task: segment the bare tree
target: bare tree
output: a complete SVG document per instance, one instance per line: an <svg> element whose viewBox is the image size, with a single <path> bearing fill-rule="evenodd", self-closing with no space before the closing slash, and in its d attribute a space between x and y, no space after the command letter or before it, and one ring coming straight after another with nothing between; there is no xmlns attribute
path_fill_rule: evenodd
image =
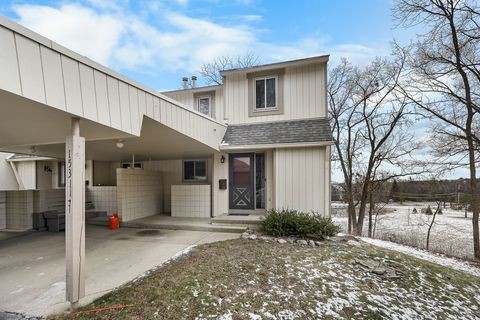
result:
<svg viewBox="0 0 480 320"><path fill-rule="evenodd" d="M400 94L398 87L404 64L404 57L397 56L394 60L389 60L378 58L366 67L361 69L353 66L346 60L342 60L341 64L330 71L328 92L329 104L329 116L332 127L332 133L335 140L334 158L337 162L343 174L345 181L345 196L348 206L348 231L361 236L370 192L375 181L386 181L395 177L413 174L412 169L414 163L411 158L411 152L419 147L412 140L412 133L406 129L411 125L411 114L407 108L406 99Z"/></svg>
<svg viewBox="0 0 480 320"><path fill-rule="evenodd" d="M479 159L480 131L480 3L474 0L397 0L393 13L400 26L422 25L427 31L418 37L416 42L405 48L397 48L400 53L407 56L407 67L408 71L404 87L406 96L413 104L433 121L432 134L437 161L450 161L453 167L468 166L470 174L470 186L473 216L472 221L475 258L480 259L479 209L479 188L477 180L477 167Z"/></svg>
<svg viewBox="0 0 480 320"><path fill-rule="evenodd" d="M431 231L433 226L434 225L437 214L439 214L441 210L441 206L442 202L437 200L437 202L436 200L437 206L434 212L433 211L432 219L429 225L427 232L426 244L426 248L427 252L429 250L430 240Z"/></svg>
<svg viewBox="0 0 480 320"><path fill-rule="evenodd" d="M259 65L260 60L258 56L250 52L235 57L225 56L221 56L216 58L212 61L208 63L203 64L199 72L204 78L207 85L219 85L223 84L223 78L220 73L222 71L237 68L242 68L253 67Z"/></svg>

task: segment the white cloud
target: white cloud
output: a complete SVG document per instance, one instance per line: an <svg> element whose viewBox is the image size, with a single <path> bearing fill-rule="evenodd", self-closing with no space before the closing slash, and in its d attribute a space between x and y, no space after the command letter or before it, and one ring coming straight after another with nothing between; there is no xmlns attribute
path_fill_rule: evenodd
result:
<svg viewBox="0 0 480 320"><path fill-rule="evenodd" d="M241 17L247 21L252 21L257 22L262 20L263 19L261 15L244 15Z"/></svg>
<svg viewBox="0 0 480 320"><path fill-rule="evenodd" d="M235 0L236 3L242 5L249 5L254 1L250 0Z"/></svg>
<svg viewBox="0 0 480 320"><path fill-rule="evenodd" d="M112 16L99 14L91 9L75 4L66 4L57 9L46 6L27 5L17 6L14 9L20 18L19 23L68 48L75 51L103 64L108 64L111 59L115 48L123 32L125 27L122 22Z"/></svg>
<svg viewBox="0 0 480 320"><path fill-rule="evenodd" d="M189 1L187 0L175 0L175 2L181 6L185 6L183 7L187 6Z"/></svg>
<svg viewBox="0 0 480 320"><path fill-rule="evenodd" d="M103 0L89 0L92 7L66 3L57 8L37 5L21 5L13 7L19 18L19 23L71 49L118 70L128 69L161 71L162 70L174 71L183 70L190 72L196 72L202 64L222 55L237 55L247 52L258 54L262 62L271 62L305 57L329 53L336 59L344 56L359 64L386 50L380 46L373 48L356 44L329 45L330 39L320 36L311 36L302 38L292 43L279 44L262 42L260 38L263 30L253 29L248 23L262 18L253 14L243 19L246 24L224 25L200 18L193 18L181 13L169 11L163 7L155 12L155 20L148 21L143 14L126 13L122 0L114 2ZM150 21L161 21L158 25Z"/></svg>

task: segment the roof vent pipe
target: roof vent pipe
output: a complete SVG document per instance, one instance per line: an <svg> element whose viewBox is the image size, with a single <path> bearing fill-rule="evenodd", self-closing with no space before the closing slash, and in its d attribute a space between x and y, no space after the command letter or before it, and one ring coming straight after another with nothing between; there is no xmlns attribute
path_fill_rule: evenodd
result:
<svg viewBox="0 0 480 320"><path fill-rule="evenodd" d="M188 77L184 77L182 78L183 84L183 89L188 89Z"/></svg>
<svg viewBox="0 0 480 320"><path fill-rule="evenodd" d="M192 82L192 88L196 88L197 84L197 78L196 76L192 76L191 78Z"/></svg>

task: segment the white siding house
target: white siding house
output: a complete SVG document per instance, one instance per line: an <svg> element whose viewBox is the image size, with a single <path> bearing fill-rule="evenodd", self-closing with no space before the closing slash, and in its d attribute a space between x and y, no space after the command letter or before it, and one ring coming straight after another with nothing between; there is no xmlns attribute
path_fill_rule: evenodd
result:
<svg viewBox="0 0 480 320"><path fill-rule="evenodd" d="M87 199L94 199L110 213L118 212L123 222L157 214L211 218L222 215L260 213L272 208L288 208L330 215L330 147L332 140L327 120L326 74L328 55L240 69L222 71L224 85L190 88L160 93L143 86L0 16L0 43L2 50L0 57L0 104L1 113L11 115L0 119L0 151L30 155L36 158L17 156L9 160L0 157L0 190L57 190L64 187L64 142L73 116L81 119L81 135L85 137ZM149 173L158 180L158 188L150 191L152 196L141 194L143 201L133 198L124 183L129 176L122 171L134 167ZM204 189L185 186L209 186L209 193L196 191ZM192 204L186 207L171 204L180 202ZM156 197L160 197L159 202L149 203Z"/></svg>
<svg viewBox="0 0 480 320"><path fill-rule="evenodd" d="M85 239L86 203L92 202L98 210L111 214L118 213L123 224L140 220L169 217L184 222L195 218L207 220L224 215L260 215L270 208L288 208L330 215L330 147L333 143L327 119L326 75L328 55L241 69L223 71L224 85L179 90L162 93L152 90L11 21L0 16L0 157L0 229L17 230L32 229L34 213L53 212L65 224L66 299L76 305L85 295ZM8 159L1 152L12 154Z"/></svg>
<svg viewBox="0 0 480 320"><path fill-rule="evenodd" d="M193 110L201 108L204 98L209 98L209 106L205 114L227 125L227 131L220 146L221 153L213 156L214 171L213 184L213 210L212 215L260 212L273 208L289 208L304 211L314 211L328 216L330 212L330 146L333 142L327 120L326 75L328 56L310 58L248 68L223 71L224 84L210 87L187 87L181 90L170 91L163 93ZM247 174L235 172L235 162L248 163L249 177L237 186L235 179ZM227 189L220 189L219 180L227 180ZM265 95L257 101L259 91Z"/></svg>

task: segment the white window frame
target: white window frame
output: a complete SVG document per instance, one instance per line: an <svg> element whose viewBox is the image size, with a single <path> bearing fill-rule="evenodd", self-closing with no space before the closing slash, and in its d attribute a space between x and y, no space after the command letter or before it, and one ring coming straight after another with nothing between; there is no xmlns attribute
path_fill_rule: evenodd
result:
<svg viewBox="0 0 480 320"><path fill-rule="evenodd" d="M203 99L208 99L209 105L209 110L208 114L204 114L211 117L212 111L212 96L210 95L202 95L197 97L197 111L203 114L201 111L200 110L200 100Z"/></svg>
<svg viewBox="0 0 480 320"><path fill-rule="evenodd" d="M253 99L254 105L254 111L257 112L266 112L274 110L278 110L278 76L276 75L269 75L271 76L267 76L257 77L253 79L254 101ZM267 79L275 79L275 106L273 107L267 107L267 87L266 83ZM257 98L256 83L259 80L263 80L265 83L265 91L264 96L265 104L265 108L257 108L256 102Z"/></svg>
<svg viewBox="0 0 480 320"><path fill-rule="evenodd" d="M208 163L207 159L186 159L182 161L182 180L185 182L203 182L208 180ZM196 178L190 179L186 179L185 176L185 162L205 162L205 176L202 178L197 178L195 170L195 163L194 166L194 177Z"/></svg>

